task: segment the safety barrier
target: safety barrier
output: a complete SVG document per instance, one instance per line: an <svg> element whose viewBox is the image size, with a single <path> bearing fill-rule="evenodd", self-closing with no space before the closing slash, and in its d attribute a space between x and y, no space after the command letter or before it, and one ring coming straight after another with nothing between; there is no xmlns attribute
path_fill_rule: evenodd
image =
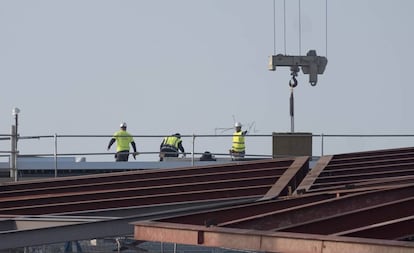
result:
<svg viewBox="0 0 414 253"><path fill-rule="evenodd" d="M0 134L0 161L6 162L10 163L9 169L18 166L15 164L11 164L13 160L13 156L21 158L36 157L48 157L54 160L58 168L59 158L66 157L76 157L76 159L92 161L113 161L115 152L115 144L110 151L105 150L112 135L69 135L61 134L30 136L17 136L15 147L12 145L15 135L9 134ZM413 139L414 135L406 134L387 134L383 135L379 134L368 135L362 134L312 134L312 155L316 157L322 156L328 154L334 154L356 152L371 150L405 147L413 146ZM216 157L231 158L228 151L231 146L232 138L231 134L224 135L198 134L194 134L186 135L182 135L183 144L186 150L187 159L191 160L193 165L196 160L207 151ZM273 157L272 150L272 134L252 134L246 136L246 145L247 149L245 157L250 159L267 158ZM162 140L166 135L133 135L136 143L139 154L136 161L158 161L159 147Z"/></svg>

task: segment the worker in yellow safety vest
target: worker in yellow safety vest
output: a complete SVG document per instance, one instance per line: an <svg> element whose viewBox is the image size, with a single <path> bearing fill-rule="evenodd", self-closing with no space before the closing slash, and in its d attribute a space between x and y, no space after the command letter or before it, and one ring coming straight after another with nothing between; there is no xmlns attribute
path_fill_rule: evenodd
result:
<svg viewBox="0 0 414 253"><path fill-rule="evenodd" d="M235 127L235 131L233 134L232 145L232 147L229 151L232 158L244 158L245 154L245 136L247 133L247 131L242 131L242 125L240 122L236 122L234 126Z"/></svg>
<svg viewBox="0 0 414 253"><path fill-rule="evenodd" d="M109 143L107 147L108 151L115 142L116 140L117 145L115 157L116 161L128 161L129 155L130 143L133 148L134 152L135 153L132 153L134 159L136 159L136 155L138 155L137 148L136 150L136 145L132 136L129 132L126 131L128 125L124 122L125 123L121 123L119 131L115 132Z"/></svg>
<svg viewBox="0 0 414 253"><path fill-rule="evenodd" d="M179 151L181 151L183 155L184 158L186 156L185 152L184 147L183 147L180 133L175 133L175 134L164 138L160 146L160 152L159 157L162 162L164 157L178 157L179 155Z"/></svg>

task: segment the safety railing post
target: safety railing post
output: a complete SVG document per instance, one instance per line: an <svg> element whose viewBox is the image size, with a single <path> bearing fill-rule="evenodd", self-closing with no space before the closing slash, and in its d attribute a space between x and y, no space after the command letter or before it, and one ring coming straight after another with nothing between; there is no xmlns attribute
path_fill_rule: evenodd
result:
<svg viewBox="0 0 414 253"><path fill-rule="evenodd" d="M194 165L194 159L195 145L195 136L193 132L192 139L192 154L191 163L193 167Z"/></svg>
<svg viewBox="0 0 414 253"><path fill-rule="evenodd" d="M324 135L322 132L321 137L321 156L325 155L324 154Z"/></svg>
<svg viewBox="0 0 414 253"><path fill-rule="evenodd" d="M17 126L13 125L11 127L11 147L10 166L10 177L15 179L14 180L14 181L18 181L17 172L17 136L16 127Z"/></svg>
<svg viewBox="0 0 414 253"><path fill-rule="evenodd" d="M54 163L55 177L59 176L58 175L57 169L58 169L57 153L57 135L55 132L54 137Z"/></svg>

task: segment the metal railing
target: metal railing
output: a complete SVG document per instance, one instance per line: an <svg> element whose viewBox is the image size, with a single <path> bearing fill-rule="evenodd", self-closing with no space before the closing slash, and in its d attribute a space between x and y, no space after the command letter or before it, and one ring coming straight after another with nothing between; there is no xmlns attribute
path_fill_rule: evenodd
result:
<svg viewBox="0 0 414 253"><path fill-rule="evenodd" d="M61 134L30 136L17 136L16 145L19 140L19 149L13 150L12 140L15 135L9 134L0 134L0 157L9 158L9 162L13 161L12 155L20 157L53 157L56 169L58 166L58 157L63 157L68 156L75 157L79 156L91 158L100 161L113 161L113 156L115 152L106 150L107 144L113 135L69 135ZM414 140L414 134L374 134L370 135L362 134L312 134L312 155L317 157L329 154L334 154L413 146ZM182 135L183 143L186 149L186 153L191 159L193 166L195 158L207 151L217 157L230 157L228 150L230 149L232 135L190 134L192 135ZM247 147L246 158L273 158L272 149L273 134L252 134L246 136L246 145ZM159 146L162 140L166 135L133 135L140 154L138 160L150 161L151 160L158 161L159 150ZM10 169L18 166L10 164Z"/></svg>

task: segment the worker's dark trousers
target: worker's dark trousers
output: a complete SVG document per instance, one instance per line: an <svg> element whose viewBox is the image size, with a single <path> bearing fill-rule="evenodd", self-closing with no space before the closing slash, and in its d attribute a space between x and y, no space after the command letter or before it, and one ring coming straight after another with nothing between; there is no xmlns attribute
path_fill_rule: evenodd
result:
<svg viewBox="0 0 414 253"><path fill-rule="evenodd" d="M170 148L165 147L160 150L160 161L163 161L163 158L166 157L178 157L179 155L178 151Z"/></svg>
<svg viewBox="0 0 414 253"><path fill-rule="evenodd" d="M117 162L120 161L128 161L129 155L129 150L124 150L126 151L120 151L115 154L115 157Z"/></svg>

